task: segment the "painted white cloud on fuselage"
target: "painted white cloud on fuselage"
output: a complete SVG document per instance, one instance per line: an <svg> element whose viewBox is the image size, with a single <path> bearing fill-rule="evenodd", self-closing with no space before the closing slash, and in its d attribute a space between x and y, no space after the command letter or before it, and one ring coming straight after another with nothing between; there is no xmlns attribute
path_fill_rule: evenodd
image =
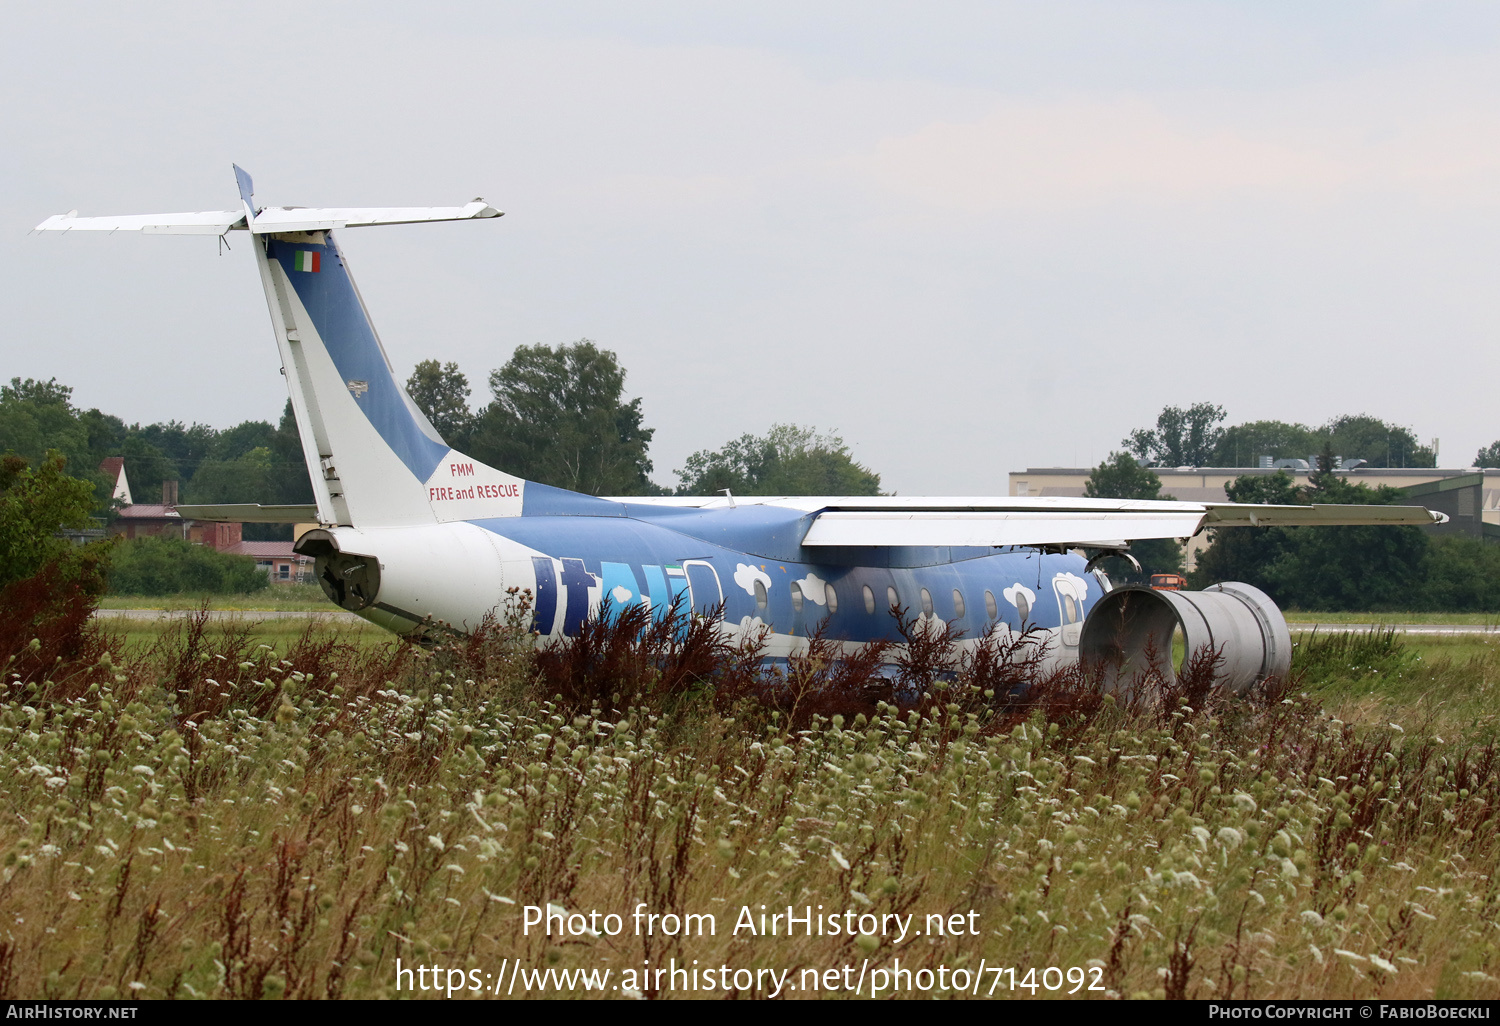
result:
<svg viewBox="0 0 1500 1026"><path fill-rule="evenodd" d="M769 575L756 567L746 564L738 563L733 578L736 584L751 596L755 596L755 582L759 580L768 593L771 586L771 579Z"/></svg>
<svg viewBox="0 0 1500 1026"><path fill-rule="evenodd" d="M819 578L814 573L809 573L806 577L793 582L799 587L806 599L820 606L826 605L826 588L827 582Z"/></svg>
<svg viewBox="0 0 1500 1026"><path fill-rule="evenodd" d="M1035 609L1036 595L1032 590L1018 582L1013 585L1004 589L1002 593L1003 597L1020 611L1023 619L1029 619L1031 610Z"/></svg>
<svg viewBox="0 0 1500 1026"><path fill-rule="evenodd" d="M1087 599L1089 592L1089 586L1086 579L1069 572L1062 572L1054 575L1054 584L1060 587L1064 592L1069 593L1081 603Z"/></svg>

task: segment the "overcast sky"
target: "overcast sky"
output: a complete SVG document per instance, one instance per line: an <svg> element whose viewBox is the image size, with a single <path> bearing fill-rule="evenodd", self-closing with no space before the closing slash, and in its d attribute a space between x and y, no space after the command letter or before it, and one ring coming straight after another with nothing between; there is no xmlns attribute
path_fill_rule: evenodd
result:
<svg viewBox="0 0 1500 1026"><path fill-rule="evenodd" d="M859 458L899 493L1004 493L1006 472L1032 466L1094 464L1168 403L1219 402L1233 422L1270 418L1316 423L1364 411L1441 439L1441 464L1462 466L1500 434L1500 5L1489 3L1270 2L756 3L735 14L709 3L153 3L11 4L0 41L0 268L7 283L2 375L60 379L80 403L143 422L176 418L219 426L279 416L286 394L245 234L221 258L213 238L27 235L45 216L233 208L232 160L255 175L258 201L271 205L455 204L480 194L507 213L501 221L349 230L340 239L398 371L426 358L457 361L486 402L486 376L519 345L592 339L617 353L653 427L656 479L669 484L688 453L783 420L840 431Z"/></svg>

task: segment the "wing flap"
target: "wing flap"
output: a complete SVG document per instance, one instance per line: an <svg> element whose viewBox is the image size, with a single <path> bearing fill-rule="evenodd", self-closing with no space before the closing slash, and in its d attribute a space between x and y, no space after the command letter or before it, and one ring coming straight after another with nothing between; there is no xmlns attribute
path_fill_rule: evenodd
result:
<svg viewBox="0 0 1500 1026"><path fill-rule="evenodd" d="M1203 526L1212 527L1260 526L1391 526L1406 525L1427 526L1448 522L1447 514L1416 506L1337 504L1292 505L1204 503L1207 510Z"/></svg>

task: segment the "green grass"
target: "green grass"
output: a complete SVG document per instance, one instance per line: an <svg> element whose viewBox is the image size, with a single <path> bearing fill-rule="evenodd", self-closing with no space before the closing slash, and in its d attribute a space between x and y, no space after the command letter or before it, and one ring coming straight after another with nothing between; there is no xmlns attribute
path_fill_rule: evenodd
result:
<svg viewBox="0 0 1500 1026"><path fill-rule="evenodd" d="M1304 680L1306 691L1336 717L1351 722L1375 725L1396 722L1404 728L1436 736L1463 736L1478 740L1500 738L1500 642L1468 637L1397 636L1389 654L1373 657L1367 652L1341 665L1322 665ZM1297 644L1306 645L1312 636L1302 634Z"/></svg>
<svg viewBox="0 0 1500 1026"><path fill-rule="evenodd" d="M285 653L308 630L309 622L301 618L289 619L255 620L254 611L247 611L239 621L215 621L206 629L210 639L218 639L237 631L244 631L254 645L268 645L276 651ZM111 651L122 651L129 657L140 656L181 628L180 620L164 617L160 619L108 619L103 627L108 635L119 640L119 650L111 646ZM331 630L340 638L362 649L372 649L399 643L390 632L363 621L341 622Z"/></svg>
<svg viewBox="0 0 1500 1026"><path fill-rule="evenodd" d="M100 607L106 609L145 609L182 610L197 609L207 600L211 609L271 611L329 611L338 609L315 584L273 584L269 588L251 595L230 595L199 593L182 593L168 596L108 595L101 600Z"/></svg>
<svg viewBox="0 0 1500 1026"><path fill-rule="evenodd" d="M1379 612L1320 612L1284 611L1285 618L1290 625L1302 623L1353 624L1435 624L1500 627L1500 614L1489 613Z"/></svg>

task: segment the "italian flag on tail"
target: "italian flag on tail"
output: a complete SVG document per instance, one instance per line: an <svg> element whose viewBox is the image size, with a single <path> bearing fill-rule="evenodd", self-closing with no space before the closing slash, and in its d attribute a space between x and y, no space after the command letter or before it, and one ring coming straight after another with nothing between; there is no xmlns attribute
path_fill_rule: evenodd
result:
<svg viewBox="0 0 1500 1026"><path fill-rule="evenodd" d="M294 264L294 269L298 271L311 272L315 273L320 271L320 253L312 250L300 250L295 253Z"/></svg>

